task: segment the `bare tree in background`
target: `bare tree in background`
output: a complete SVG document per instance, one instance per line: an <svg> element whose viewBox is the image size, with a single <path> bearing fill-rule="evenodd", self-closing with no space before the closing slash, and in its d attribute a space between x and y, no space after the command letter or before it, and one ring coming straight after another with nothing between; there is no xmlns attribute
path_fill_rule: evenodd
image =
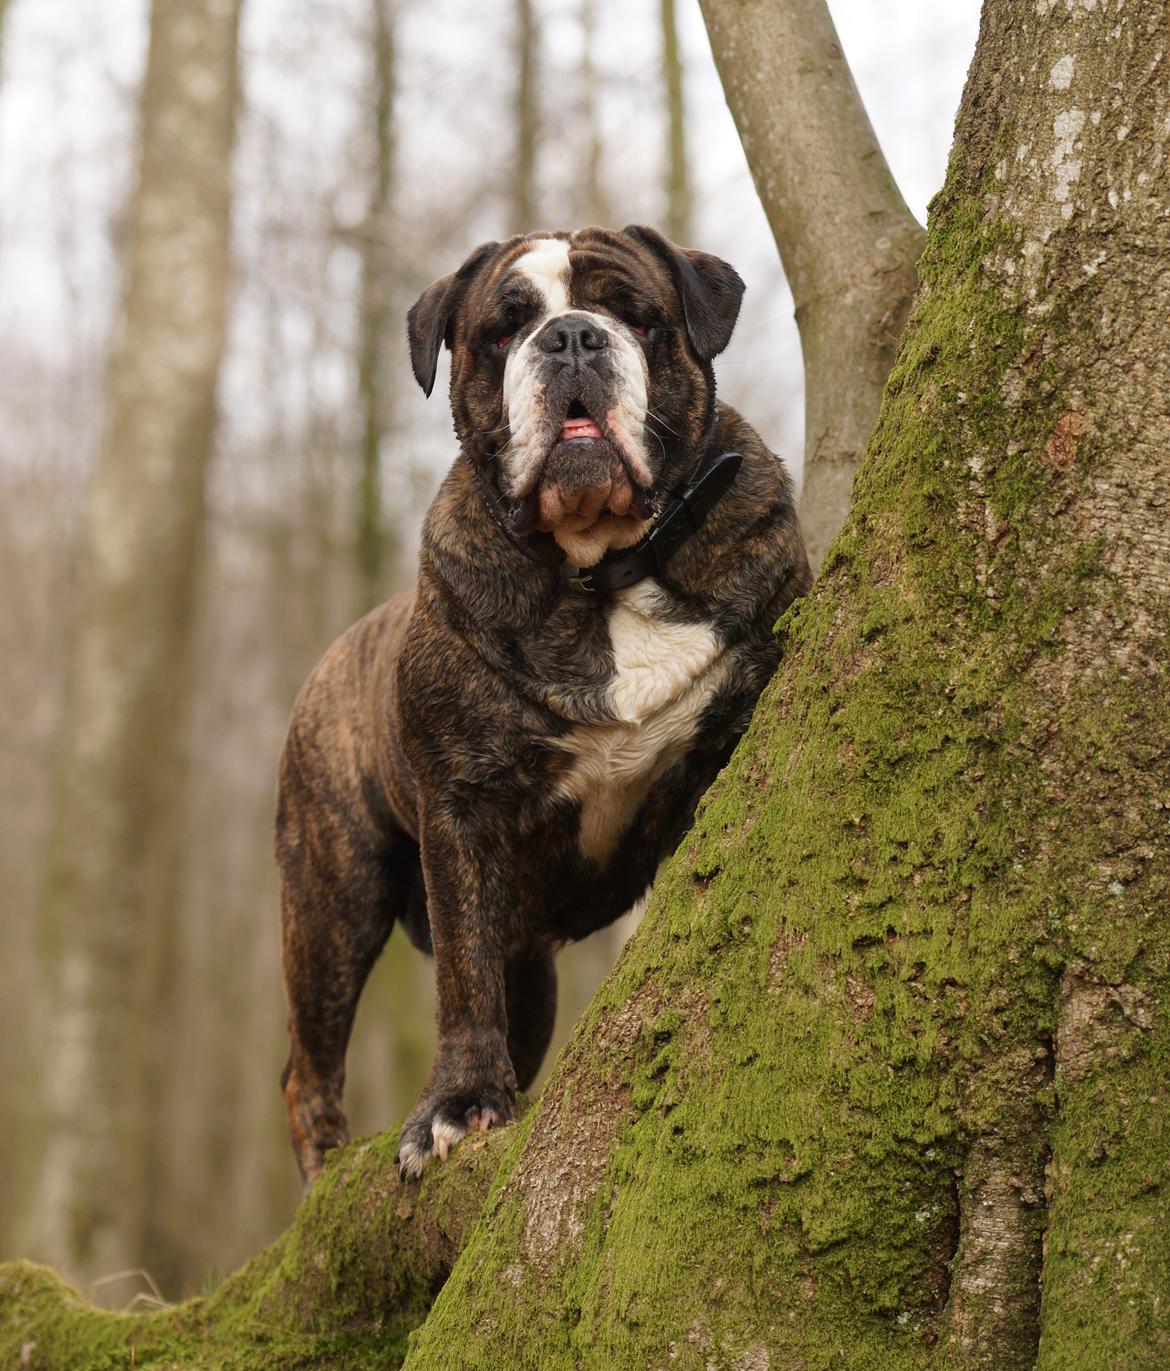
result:
<svg viewBox="0 0 1170 1371"><path fill-rule="evenodd" d="M541 226L537 222L538 209L535 183L539 133L538 75L540 59L539 24L532 0L516 0L516 30L515 37L516 79L514 126L515 139L512 194L510 210L511 228L514 233L528 232Z"/></svg>
<svg viewBox="0 0 1170 1371"><path fill-rule="evenodd" d="M580 224L612 225L613 213L603 171L605 149L600 110L599 90L601 79L596 60L596 45L595 0L580 0L578 16L581 33L581 57L580 76L582 92L582 121L585 139L584 170L578 202L577 219Z"/></svg>
<svg viewBox="0 0 1170 1371"><path fill-rule="evenodd" d="M357 561L359 585L359 612L364 613L386 598L385 574L392 541L382 511L382 447L391 425L388 343L390 326L396 323L392 282L391 230L395 161L394 107L396 94L396 58L393 0L371 0L373 75L371 108L374 152L369 202L361 233L362 270L358 354L358 398L362 413L361 468L358 508Z"/></svg>
<svg viewBox="0 0 1170 1371"><path fill-rule="evenodd" d="M371 110L375 153L369 205L361 236L362 282L358 345L358 398L363 420L357 544L358 612L363 615L401 587L393 581L395 534L382 509L384 456L392 430L392 369L395 353L392 341L400 335L404 310L393 252L397 130L394 109L398 86L395 37L396 7L392 0L371 0L373 79L366 108ZM370 978L355 1030L349 1071L355 1115L383 1122L407 1106L425 1078L433 1050L433 1000L429 971L421 966L400 932L393 937Z"/></svg>
<svg viewBox="0 0 1170 1371"><path fill-rule="evenodd" d="M0 1061L5 1067L0 1073L0 1113L9 1118L20 1118L19 1102L20 1094L15 1078L21 1069L14 1055L8 1064L9 1052L0 1056ZM7 1136L0 1139L0 1168L11 1175L22 1139L11 1136L19 1130L11 1126L6 1131ZM18 1021L11 1004L3 1001L0 1005L0 1038L9 1045L13 1042ZM0 1185L0 1236L8 1229L13 1198L6 1186ZM10 0L0 0L0 79L3 75L4 43L4 26ZM5 520L0 519L0 551L5 547ZM6 580L12 575L7 558L2 569Z"/></svg>
<svg viewBox="0 0 1170 1371"><path fill-rule="evenodd" d="M916 286L915 264L924 246L924 233L907 208L880 149L842 50L825 0L700 0L717 66L794 298L805 368L805 462L800 515L812 564L817 567L848 509L852 481L875 422L885 384Z"/></svg>
<svg viewBox="0 0 1170 1371"><path fill-rule="evenodd" d="M191 637L230 277L231 164L238 94L237 45L241 0L154 0L141 111L139 176L129 211L121 323L109 365L107 430L80 529L77 575L79 606L73 631L42 918L47 976L47 1114L44 1156L33 1201L46 1255L73 1272L94 1273L141 1262L149 1249L158 1173L154 1117L172 985L171 952L180 846Z"/></svg>
<svg viewBox="0 0 1170 1371"><path fill-rule="evenodd" d="M3 69L3 62L4 48L3 46L5 22L10 4L10 0L0 0L0 73Z"/></svg>
<svg viewBox="0 0 1170 1371"><path fill-rule="evenodd" d="M661 0L662 62L667 118L666 209L665 226L667 234L675 243L691 245L693 202L687 156L684 79L677 24L676 0Z"/></svg>

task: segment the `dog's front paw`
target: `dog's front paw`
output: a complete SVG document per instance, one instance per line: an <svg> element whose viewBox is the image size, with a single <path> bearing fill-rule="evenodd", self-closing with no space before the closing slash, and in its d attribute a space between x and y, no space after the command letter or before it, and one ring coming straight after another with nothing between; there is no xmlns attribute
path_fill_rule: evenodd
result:
<svg viewBox="0 0 1170 1371"><path fill-rule="evenodd" d="M419 1104L403 1126L396 1160L403 1176L419 1177L433 1156L445 1160L451 1147L470 1132L485 1132L514 1118L514 1099L507 1090L495 1091L490 1090L471 1093L426 1092Z"/></svg>

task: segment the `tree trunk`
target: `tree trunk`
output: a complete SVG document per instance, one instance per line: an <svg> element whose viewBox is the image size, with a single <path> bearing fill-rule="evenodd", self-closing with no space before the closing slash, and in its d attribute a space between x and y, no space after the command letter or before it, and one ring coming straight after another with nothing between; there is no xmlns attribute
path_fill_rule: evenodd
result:
<svg viewBox="0 0 1170 1371"><path fill-rule="evenodd" d="M700 0L715 60L793 294L805 368L805 433L801 520L812 566L818 568L849 507L851 485L879 411L883 390L916 287L915 263L923 248L923 232L907 208L882 154L842 52L825 0Z"/></svg>
<svg viewBox="0 0 1170 1371"><path fill-rule="evenodd" d="M152 1124L164 1068L159 1045L166 1042L176 879L179 862L189 653L229 280L230 169L237 98L237 40L240 0L155 0L141 110L140 171L131 206L121 326L108 369L108 427L80 529L77 583L81 605L73 636L42 919L52 1021L45 1023L48 1126L38 1185L30 1197L41 1250L70 1272L93 1273L141 1263L148 1253L158 1167Z"/></svg>
<svg viewBox="0 0 1170 1371"><path fill-rule="evenodd" d="M444 1367L805 1367L807 1371L1156 1370L1170 1361L1165 1101L1170 1090L1170 716L1170 356L1163 342L1170 309L1170 87L1160 79L1166 18L1131 0L1105 8L988 0L945 188L935 204L921 287L847 524L815 589L782 623L787 652L746 736L659 884L647 918L561 1058L540 1104L515 1130L455 1149L455 1168L502 1150L484 1212L408 1350L412 1371ZM293 1235L278 1252L285 1283L298 1279L300 1328L345 1327L376 1345L368 1292L384 1290L385 1364L397 1364L402 1326L426 1298L382 1277L392 1242L414 1253L410 1231L356 1246L348 1217L324 1252ZM475 1204L475 1186L442 1169L412 1201L390 1176L372 1181L360 1147L337 1160L323 1204L340 1217L386 1199L413 1224ZM0 1273L0 1353L31 1329L54 1337L88 1318L44 1275L16 1265ZM175 1364L199 1365L207 1341L181 1339L184 1317L208 1339L231 1331L200 1306L154 1321L103 1323L110 1338L172 1333ZM231 1298L262 1300L274 1257L236 1276Z"/></svg>
<svg viewBox="0 0 1170 1371"><path fill-rule="evenodd" d="M686 142L684 74L679 45L675 0L661 0L662 62L667 121L666 198L665 226L668 237L678 244L689 245L692 240L692 200Z"/></svg>
<svg viewBox="0 0 1170 1371"><path fill-rule="evenodd" d="M539 113L537 91L537 76L539 68L539 27L532 0L516 0L516 74L513 179L510 213L512 233L524 233L539 228L535 183L538 142Z"/></svg>
<svg viewBox="0 0 1170 1371"><path fill-rule="evenodd" d="M10 0L0 0L0 75L3 71L4 43L4 31L7 14L9 8Z"/></svg>
<svg viewBox="0 0 1170 1371"><path fill-rule="evenodd" d="M359 488L357 554L360 613L364 614L387 597L385 577L392 540L382 514L382 446L390 427L387 346L393 309L390 217L393 199L395 148L394 105L396 90L394 22L389 0L372 0L374 73L373 88L374 161L370 198L361 238L362 277L358 353L358 390L362 410L361 477Z"/></svg>
<svg viewBox="0 0 1170 1371"><path fill-rule="evenodd" d="M580 187L576 200L579 207L576 217L579 223L613 227L615 220L607 189L604 169L605 149L600 112L599 88L601 84L596 58L595 0L580 0L578 14L581 37L580 77L582 90L582 126L585 143L582 176L574 179L574 185Z"/></svg>

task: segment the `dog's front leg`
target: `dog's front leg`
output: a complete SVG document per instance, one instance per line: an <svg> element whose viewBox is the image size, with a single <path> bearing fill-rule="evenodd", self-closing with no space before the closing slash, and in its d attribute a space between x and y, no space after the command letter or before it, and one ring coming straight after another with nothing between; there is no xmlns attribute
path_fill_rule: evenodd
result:
<svg viewBox="0 0 1170 1371"><path fill-rule="evenodd" d="M506 949L515 912L509 904L504 853L498 826L490 822L489 805L481 805L470 815L460 803L431 802L420 812L420 840L435 961L438 1008L438 1052L418 1105L403 1126L397 1159L404 1174L419 1175L433 1155L444 1159L450 1146L468 1133L509 1121L515 1114L516 1078L507 1048Z"/></svg>

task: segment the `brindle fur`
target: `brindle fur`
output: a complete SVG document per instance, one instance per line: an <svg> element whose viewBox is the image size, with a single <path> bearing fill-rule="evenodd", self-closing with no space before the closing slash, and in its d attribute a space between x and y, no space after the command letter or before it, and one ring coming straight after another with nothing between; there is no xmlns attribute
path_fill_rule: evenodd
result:
<svg viewBox="0 0 1170 1371"><path fill-rule="evenodd" d="M666 618L712 626L729 664L700 717L687 751L660 776L602 868L579 851L579 802L557 794L557 783L574 759L557 741L580 725L613 723L608 687L614 666L606 619L613 600L564 587L554 543L544 533L512 539L491 510L494 460L507 436L501 412L501 364L481 342L509 268L532 239L482 247L457 274L431 287L411 314L415 374L429 391L440 341L452 348L451 400L462 453L445 480L424 523L417 587L366 615L328 651L297 699L282 760L277 825L291 1054L283 1079L294 1151L307 1182L318 1174L326 1150L348 1141L342 1102L345 1054L358 996L397 918L416 947L435 954L439 1049L429 1080L401 1135L403 1160L430 1154L435 1124L458 1133L513 1117L516 1092L532 1085L554 1026L556 948L607 925L636 903L691 822L697 800L724 764L779 656L774 622L810 579L788 479L779 461L735 410L715 402L711 359L731 335L742 286L719 259L680 254L652 230L584 230L572 236L572 306L605 310L619 291L634 293L665 322L649 353L657 490L668 491L692 469L715 423L718 449L743 453L741 473L698 533L682 546L661 578Z"/></svg>

